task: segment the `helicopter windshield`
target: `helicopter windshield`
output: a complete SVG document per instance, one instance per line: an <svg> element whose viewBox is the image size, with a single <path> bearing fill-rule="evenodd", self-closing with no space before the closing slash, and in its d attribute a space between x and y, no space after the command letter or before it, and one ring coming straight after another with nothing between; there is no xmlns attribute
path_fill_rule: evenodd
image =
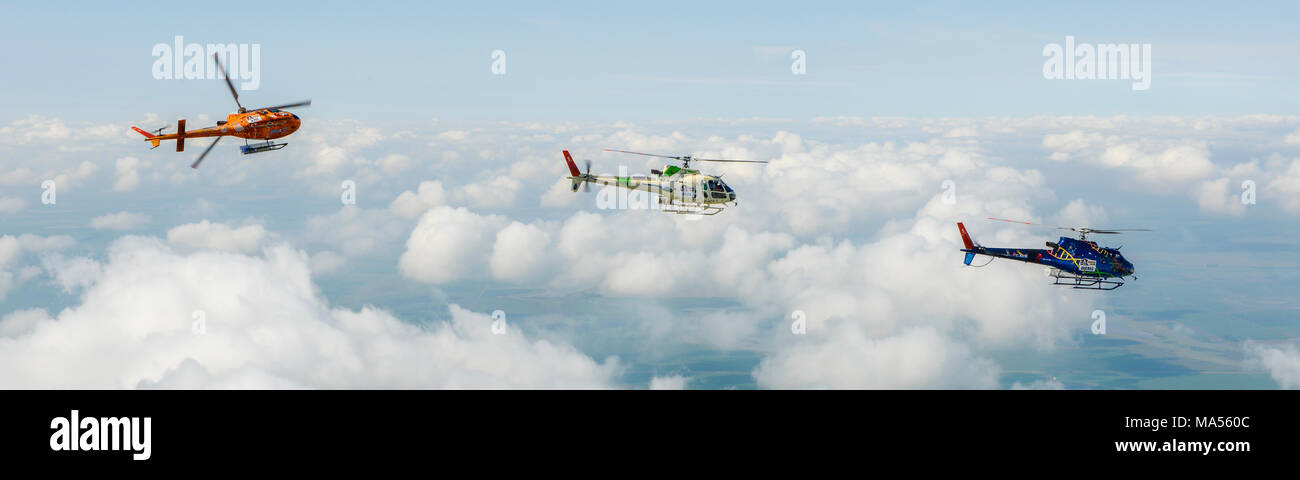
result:
<svg viewBox="0 0 1300 480"><path fill-rule="evenodd" d="M734 199L734 191L727 185L719 179L711 179L704 182L704 189L709 192L710 197L723 200Z"/></svg>

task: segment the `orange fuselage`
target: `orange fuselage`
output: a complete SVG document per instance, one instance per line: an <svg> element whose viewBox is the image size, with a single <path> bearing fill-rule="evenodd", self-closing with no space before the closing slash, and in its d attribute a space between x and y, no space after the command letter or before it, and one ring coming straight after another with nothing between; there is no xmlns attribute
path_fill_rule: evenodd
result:
<svg viewBox="0 0 1300 480"><path fill-rule="evenodd" d="M182 134L175 133L157 136L146 140L173 140L181 137L188 138L231 136L247 139L260 140L270 140L287 136L298 130L301 125L301 119L294 114L283 111L258 110L244 113L236 113L228 115L226 121L216 126L186 131Z"/></svg>

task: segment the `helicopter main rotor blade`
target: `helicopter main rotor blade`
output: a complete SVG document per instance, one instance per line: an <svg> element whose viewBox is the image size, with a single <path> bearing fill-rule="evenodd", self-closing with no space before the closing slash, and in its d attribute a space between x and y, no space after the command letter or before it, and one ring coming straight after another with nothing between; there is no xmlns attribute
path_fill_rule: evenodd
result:
<svg viewBox="0 0 1300 480"><path fill-rule="evenodd" d="M299 107L303 107L310 106L312 102L311 100L307 100L299 102L288 104L266 107L259 108L253 110L262 110L285 109Z"/></svg>
<svg viewBox="0 0 1300 480"><path fill-rule="evenodd" d="M1072 231L1086 235L1089 234L1119 234L1124 232L1143 231L1153 231L1149 229L1094 229L1086 227L1070 227L1054 226L1022 221L988 217L988 220L998 221L1049 228Z"/></svg>
<svg viewBox="0 0 1300 480"><path fill-rule="evenodd" d="M218 54L214 52L213 58L227 85L239 109L242 114L245 110L240 103L238 94L228 74L221 63Z"/></svg>
<svg viewBox="0 0 1300 480"><path fill-rule="evenodd" d="M192 169L197 169L199 165L204 159L208 154L223 137L218 135L213 142L205 150L191 166Z"/></svg>
<svg viewBox="0 0 1300 480"><path fill-rule="evenodd" d="M676 160L682 160L684 157L676 156L672 156L655 154L636 152L621 150L611 149L607 148L603 151L613 152L633 154L656 157L673 159Z"/></svg>
<svg viewBox="0 0 1300 480"><path fill-rule="evenodd" d="M745 160L714 159L692 158L691 161L719 162L736 163L769 163L769 161Z"/></svg>
<svg viewBox="0 0 1300 480"><path fill-rule="evenodd" d="M1145 231L1154 231L1150 229L1111 229L1101 230L1087 229L1089 233L1114 234L1119 234L1124 232Z"/></svg>
<svg viewBox="0 0 1300 480"><path fill-rule="evenodd" d="M1071 227L1061 227L1023 221L989 217L986 218L989 220L1028 225L1052 228L1064 229L1071 230L1075 230Z"/></svg>

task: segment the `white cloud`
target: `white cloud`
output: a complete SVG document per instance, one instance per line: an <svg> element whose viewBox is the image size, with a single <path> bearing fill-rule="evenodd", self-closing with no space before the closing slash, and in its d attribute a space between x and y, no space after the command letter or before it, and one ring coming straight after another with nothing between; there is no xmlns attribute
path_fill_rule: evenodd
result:
<svg viewBox="0 0 1300 480"><path fill-rule="evenodd" d="M1203 179L1212 175L1219 169L1211 160L1208 146L1205 141L1188 138L1169 140L1162 139L1128 138L1117 136L1104 136L1097 133L1077 130L1064 134L1049 134L1044 137L1043 147L1051 151L1050 158L1059 161L1078 159L1108 168L1121 168L1131 173L1143 186L1161 191L1171 191L1190 182Z"/></svg>
<svg viewBox="0 0 1300 480"><path fill-rule="evenodd" d="M513 206L518 192L522 185L519 180L506 176L498 176L482 182L468 184L455 190L454 195L456 203L478 208L497 209Z"/></svg>
<svg viewBox="0 0 1300 480"><path fill-rule="evenodd" d="M417 192L405 191L401 194L390 204L389 209L401 216L408 218L417 218L432 208L443 205L447 205L446 195L440 181L424 181L419 184Z"/></svg>
<svg viewBox="0 0 1300 480"><path fill-rule="evenodd" d="M668 376L656 376L651 379L649 387L650 390L684 390L687 384L689 379L680 375L670 375Z"/></svg>
<svg viewBox="0 0 1300 480"><path fill-rule="evenodd" d="M1213 180L1208 180L1200 182L1195 194L1198 206L1202 212L1235 215L1242 215L1245 211L1245 207L1238 193L1230 188L1230 179L1225 177Z"/></svg>
<svg viewBox="0 0 1300 480"><path fill-rule="evenodd" d="M346 264L347 258L332 251L321 251L311 256L310 261L311 271L313 275L321 275L331 273L337 270Z"/></svg>
<svg viewBox="0 0 1300 480"><path fill-rule="evenodd" d="M1289 165L1285 171L1275 176L1266 186L1257 201L1278 202L1283 210L1292 213L1300 213L1300 159L1295 159Z"/></svg>
<svg viewBox="0 0 1300 480"><path fill-rule="evenodd" d="M0 269L4 269L11 263L17 259L21 252L21 245L19 239L11 235L0 236Z"/></svg>
<svg viewBox="0 0 1300 480"><path fill-rule="evenodd" d="M72 237L59 235L45 237L29 234L23 234L16 237L11 235L0 236L0 300L4 299L13 288L39 274L39 267L29 266L22 268L17 275L7 269L16 265L24 252L39 253L53 252L67 248L76 243Z"/></svg>
<svg viewBox="0 0 1300 480"><path fill-rule="evenodd" d="M565 178L561 178L554 183L546 191L539 200L539 205L543 207L568 207L578 204L579 195L571 190L571 181Z"/></svg>
<svg viewBox="0 0 1300 480"><path fill-rule="evenodd" d="M29 309L12 312L0 318L0 339L9 339L16 338L31 332L40 321L48 319L48 315L44 310L36 309Z"/></svg>
<svg viewBox="0 0 1300 480"><path fill-rule="evenodd" d="M0 300L3 300L14 287L15 283L14 276L12 272L0 270Z"/></svg>
<svg viewBox="0 0 1300 480"><path fill-rule="evenodd" d="M1289 344L1270 345L1248 342L1246 345L1247 361L1249 365L1261 366L1268 371L1270 375L1279 385L1283 389L1295 389L1300 388L1300 350L1295 345Z"/></svg>
<svg viewBox="0 0 1300 480"><path fill-rule="evenodd" d="M26 207L26 201L18 197L0 197L0 214L16 213L16 212L20 211Z"/></svg>
<svg viewBox="0 0 1300 480"><path fill-rule="evenodd" d="M620 369L615 359L597 362L566 345L530 340L515 332L494 336L490 317L450 305L450 320L424 328L400 321L385 311L369 307L354 311L329 307L311 280L307 255L283 245L268 248L261 257L208 251L179 254L154 238L124 237L111 246L101 273L81 295L80 302L53 317L41 310L14 312L0 320L0 333L11 339L0 343L0 379L3 388L271 388L296 387L339 388L606 388ZM202 317L202 335L195 322Z"/></svg>
<svg viewBox="0 0 1300 480"><path fill-rule="evenodd" d="M1055 378L1044 380L1036 380L1027 384L1016 382L1010 387L1014 390L1065 390L1065 385Z"/></svg>
<svg viewBox="0 0 1300 480"><path fill-rule="evenodd" d="M1056 216L1058 226L1077 227L1106 228L1109 224L1108 215L1103 207L1086 204L1082 199L1076 199L1065 206Z"/></svg>
<svg viewBox="0 0 1300 480"><path fill-rule="evenodd" d="M437 284L451 283L472 272L483 271L488 267L486 256L491 250L492 240L497 232L506 222L504 217L494 216L480 216L465 209L442 206L428 211L421 218L406 242L406 249L399 261L399 269L404 276L417 280Z"/></svg>
<svg viewBox="0 0 1300 480"><path fill-rule="evenodd" d="M174 245L182 246L194 249L210 249L228 252L249 253L258 251L262 241L266 235L265 229L260 225L250 225L234 228L222 223L215 223L204 220L198 223L185 224L170 229L167 233L167 240Z"/></svg>
<svg viewBox="0 0 1300 480"><path fill-rule="evenodd" d="M51 276L56 284L68 293L85 288L95 283L102 274L102 265L97 261L88 257L69 257L59 254L53 254L42 258L43 267Z"/></svg>
<svg viewBox="0 0 1300 480"><path fill-rule="evenodd" d="M823 337L797 340L790 346L763 360L753 373L760 386L767 388L906 389L931 388L996 388L1000 370L992 361L974 356L968 348L931 329L910 329L898 335L876 340L868 337L856 326L846 323L835 327L834 333Z"/></svg>
<svg viewBox="0 0 1300 480"><path fill-rule="evenodd" d="M397 246L397 242L406 231L409 226L386 210L368 210L352 205L346 205L334 214L309 217L306 223L305 238L313 242L322 242L348 256L359 256L388 250Z"/></svg>
<svg viewBox="0 0 1300 480"><path fill-rule="evenodd" d="M508 281L522 281L535 278L547 264L546 260L555 254L549 250L550 242L550 234L535 225L528 225L517 222L513 222L497 232L489 263L492 274L496 278Z"/></svg>
<svg viewBox="0 0 1300 480"><path fill-rule="evenodd" d="M413 164L412 160L408 156L399 154L391 154L381 158L377 162L382 170L387 174L394 174L410 168Z"/></svg>
<svg viewBox="0 0 1300 480"><path fill-rule="evenodd" d="M115 167L116 179L112 190L119 192L128 192L136 189L140 183L140 170L151 166L150 162L143 162L134 157L125 157L117 159Z"/></svg>
<svg viewBox="0 0 1300 480"><path fill-rule="evenodd" d="M1300 145L1300 128L1297 128L1295 131L1289 134L1283 139L1286 144L1296 145Z"/></svg>
<svg viewBox="0 0 1300 480"><path fill-rule="evenodd" d="M499 209L513 206L518 192L523 185L519 180L505 176L499 176L477 183L471 183L447 191L440 181L422 181L416 192L404 191L388 206L390 210L404 217L414 218L435 207L443 205L464 206L485 209Z"/></svg>
<svg viewBox="0 0 1300 480"><path fill-rule="evenodd" d="M143 214L122 211L97 217L91 220L90 224L91 228L98 230L119 230L121 231L137 229L149 223L150 217Z"/></svg>

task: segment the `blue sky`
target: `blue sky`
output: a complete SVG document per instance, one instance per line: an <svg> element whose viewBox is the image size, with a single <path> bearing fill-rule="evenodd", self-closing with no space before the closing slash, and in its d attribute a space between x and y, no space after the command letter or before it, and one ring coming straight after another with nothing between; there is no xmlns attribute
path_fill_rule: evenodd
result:
<svg viewBox="0 0 1300 480"><path fill-rule="evenodd" d="M246 96L268 102L306 97L322 98L313 114L362 119L596 120L743 117L804 118L843 115L897 116L1158 115L1288 113L1300 103L1292 85L1300 33L1289 27L1296 7L1286 2L1244 2L1229 7L1211 2L1118 2L1060 3L878 2L598 2L433 4L418 2L365 6L351 2L316 2L308 5L273 4L251 9L216 9L197 3L163 9L91 4L29 3L7 7L11 25L0 36L10 47L3 53L6 66L31 66L29 73L11 67L2 86L24 94L10 100L7 118L57 107L61 115L101 121L170 107L175 114L222 113L230 106L219 86L150 80L151 47L180 35L199 43L260 43L263 47L263 86ZM1043 45L1063 42L1067 34L1089 43L1151 43L1155 86L1146 92L1130 92L1125 81L1046 81L1041 76ZM498 48L507 52L508 75L490 76L490 53ZM808 75L790 74L790 50L808 52Z"/></svg>
<svg viewBox="0 0 1300 480"><path fill-rule="evenodd" d="M592 2L460 4L328 2L215 10L203 5L22 4L7 7L0 112L0 386L142 387L911 388L1288 388L1300 387L1300 329L1295 323L1300 261L1300 92L1294 86L1300 51L1293 4L953 3ZM186 117L191 129L235 110L224 86L217 80L156 80L151 75L155 43L260 43L261 87L240 93L246 107L314 99L284 151L246 156L225 140L196 172L187 167L206 141L150 150L128 125L156 128ZM702 221L636 210L601 210L592 194L569 193L560 149L593 161L597 171L642 173L662 163L601 152L605 148L771 160L764 166L712 165L740 194L740 205ZM989 216L1098 228L1152 228L1153 232L1110 238L1137 266L1140 279L1108 294L1055 289L1035 267L997 261L983 270L962 267L956 221L987 246L1039 246L1060 232L985 222ZM1068 36L1080 43L1151 43L1151 89L1133 92L1130 80L1046 80L1042 48ZM807 75L791 74L791 50L807 52ZM507 74L491 75L493 49L507 52ZM1096 310L1107 313L1109 334L1089 333ZM340 184L357 184L356 205L341 205ZM59 185L56 205L40 201L45 179ZM1258 185L1258 202L1240 202L1243 181ZM508 335L489 330L497 310L509 319ZM202 311L209 333L191 334L192 313ZM808 318L807 335L790 333L794 314ZM956 184L956 202L942 201L947 181Z"/></svg>

